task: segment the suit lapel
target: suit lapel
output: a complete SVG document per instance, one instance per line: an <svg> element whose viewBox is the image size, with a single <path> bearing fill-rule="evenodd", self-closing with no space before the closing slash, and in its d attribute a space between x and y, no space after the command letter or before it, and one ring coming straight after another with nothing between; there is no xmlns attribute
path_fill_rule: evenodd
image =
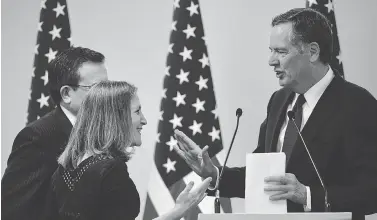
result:
<svg viewBox="0 0 377 220"><path fill-rule="evenodd" d="M302 135L305 141L310 152L318 150L310 144L311 141L315 136L317 132L322 129L326 122L330 120L330 117L337 113L337 109L339 106L336 102L340 100L341 87L344 82L345 81L341 78L336 75L332 81L326 89L313 110L313 111L305 125L302 131ZM298 137L291 156L290 160L288 161L287 170L291 164L297 164L293 161L295 161L303 154L307 154L302 142L300 138Z"/></svg>

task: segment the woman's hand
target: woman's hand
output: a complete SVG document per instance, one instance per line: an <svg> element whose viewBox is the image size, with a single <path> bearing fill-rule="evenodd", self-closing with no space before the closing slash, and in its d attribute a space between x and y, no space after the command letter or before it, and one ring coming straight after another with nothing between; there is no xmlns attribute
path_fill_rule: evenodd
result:
<svg viewBox="0 0 377 220"><path fill-rule="evenodd" d="M184 216L186 212L190 210L191 208L195 207L205 198L207 194L206 191L212 179L213 178L209 177L204 180L198 187L193 190L192 189L194 185L195 184L191 181L179 195L176 200L176 204L173 210L177 213L178 217L178 220L179 219Z"/></svg>

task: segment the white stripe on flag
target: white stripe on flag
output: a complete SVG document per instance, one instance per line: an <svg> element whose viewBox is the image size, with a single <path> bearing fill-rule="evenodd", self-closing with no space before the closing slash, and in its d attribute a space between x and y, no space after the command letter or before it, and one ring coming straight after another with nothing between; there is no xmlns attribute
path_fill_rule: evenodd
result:
<svg viewBox="0 0 377 220"><path fill-rule="evenodd" d="M225 160L226 154L227 153L224 149L222 150L218 153L217 152L216 157L217 161L219 161L220 165L223 165Z"/></svg>
<svg viewBox="0 0 377 220"><path fill-rule="evenodd" d="M151 174L148 187L148 192L152 203L155 209L159 216L169 211L174 207L175 203L175 202L173 198L170 193L169 189L167 188L158 171L156 168L155 164L153 164L151 172Z"/></svg>
<svg viewBox="0 0 377 220"><path fill-rule="evenodd" d="M215 155L220 165L224 165L223 164L225 160L226 156L226 154L227 153L224 149L222 150L218 153Z"/></svg>

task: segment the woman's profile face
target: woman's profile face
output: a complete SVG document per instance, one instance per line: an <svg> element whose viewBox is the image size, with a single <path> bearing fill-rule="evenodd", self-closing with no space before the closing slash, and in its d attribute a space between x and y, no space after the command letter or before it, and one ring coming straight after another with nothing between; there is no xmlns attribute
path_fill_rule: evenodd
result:
<svg viewBox="0 0 377 220"><path fill-rule="evenodd" d="M147 124L147 121L143 114L141 110L141 106L140 101L137 95L134 95L134 96L131 101L131 116L132 120L131 137L133 138L132 142L132 146L139 146L142 144L141 135L141 131L143 126Z"/></svg>

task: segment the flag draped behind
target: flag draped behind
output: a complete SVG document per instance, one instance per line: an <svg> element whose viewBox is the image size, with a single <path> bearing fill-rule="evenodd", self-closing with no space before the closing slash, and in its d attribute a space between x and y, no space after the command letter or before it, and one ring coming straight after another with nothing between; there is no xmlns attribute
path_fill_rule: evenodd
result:
<svg viewBox="0 0 377 220"><path fill-rule="evenodd" d="M328 19L330 21L333 35L333 48L332 59L330 63L330 65L332 69L337 71L343 78L344 76L343 65L341 57L341 52L339 42L338 33L336 23L334 8L333 1L331 0L306 0L306 7L309 7L318 11L325 15Z"/></svg>
<svg viewBox="0 0 377 220"><path fill-rule="evenodd" d="M209 146L209 153L215 163L219 164L216 154L223 149L218 115L216 109L216 102L210 68L210 64L198 0L175 0L173 5L174 9L172 25L164 80L156 147L155 151L153 168L149 182L148 193L145 208L144 219L151 219L168 211L174 206L174 201L189 181L201 182L201 178L197 176L175 152L172 147L176 144L173 134L174 128L182 131L195 141L200 147ZM197 219L198 213L213 213L213 198L206 198L199 206L191 211L185 218L186 220ZM229 199L222 199L222 210L230 213L231 207Z"/></svg>
<svg viewBox="0 0 377 220"><path fill-rule="evenodd" d="M29 100L27 122L27 124L41 117L54 108L49 92L48 85L48 74L47 67L49 62L54 59L58 52L70 47L70 37L71 33L66 0L42 0L41 5L40 20L38 23L37 43L34 51L35 55L34 60L34 65L32 75L31 88Z"/></svg>

